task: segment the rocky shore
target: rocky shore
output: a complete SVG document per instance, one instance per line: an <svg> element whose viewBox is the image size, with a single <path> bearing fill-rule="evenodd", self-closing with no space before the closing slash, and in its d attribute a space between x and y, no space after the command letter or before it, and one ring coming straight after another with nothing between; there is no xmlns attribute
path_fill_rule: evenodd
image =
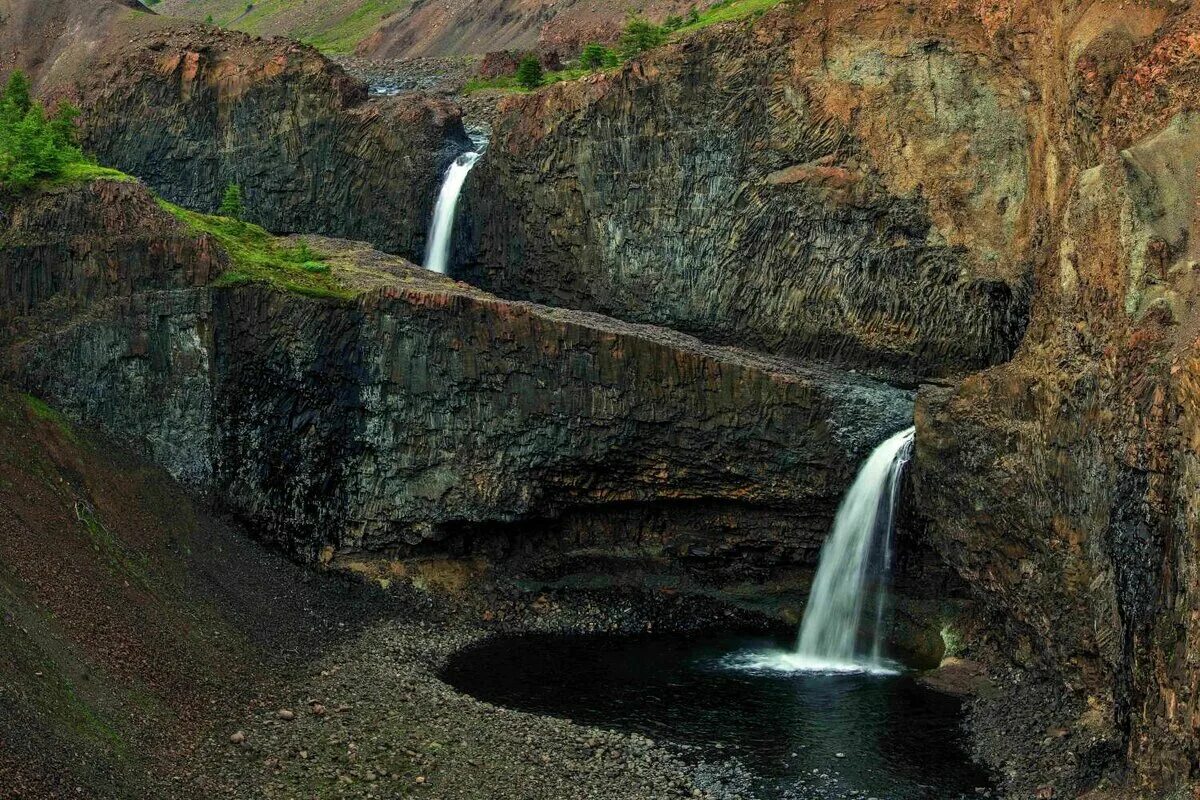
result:
<svg viewBox="0 0 1200 800"><path fill-rule="evenodd" d="M515 800L591 798L747 797L749 778L735 762L709 762L698 754L642 736L592 728L566 720L523 713L490 705L459 693L436 677L448 656L481 641L495 627L430 609L422 620L386 619L324 654L274 692L255 699L226 725L237 730L215 730L203 746L201 760L213 770L196 777L223 796L241 797L250 786L264 798L288 798L303 793L354 798L403 796L414 789L429 798L511 798ZM644 625L672 614L628 598L616 603L563 598L551 603L508 602L504 629L511 632L532 629L571 632L599 627L627 629L635 618ZM691 615L687 602L679 602L676 610ZM711 619L696 615L692 625Z"/></svg>

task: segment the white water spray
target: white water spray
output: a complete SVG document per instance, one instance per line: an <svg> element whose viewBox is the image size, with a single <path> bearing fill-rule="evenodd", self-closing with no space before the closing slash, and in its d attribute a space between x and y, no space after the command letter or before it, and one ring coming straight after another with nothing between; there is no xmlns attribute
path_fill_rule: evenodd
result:
<svg viewBox="0 0 1200 800"><path fill-rule="evenodd" d="M839 507L831 534L823 546L818 568L801 628L796 657L817 669L847 669L882 668L881 651L884 633L884 609L887 598L886 578L890 567L894 520L900 493L903 468L910 458L915 429L909 428L895 435L876 448L862 468ZM875 613L868 630L869 650L865 652L860 642L865 621L863 617L873 588Z"/></svg>
<svg viewBox="0 0 1200 800"><path fill-rule="evenodd" d="M904 468L911 456L915 428L909 428L889 438L871 454L840 504L831 533L821 551L819 563L802 624L797 650L791 653L771 652L739 657L733 667L768 670L827 672L895 672L894 667L882 658L887 596L887 580L892 554L892 535Z"/></svg>
<svg viewBox="0 0 1200 800"><path fill-rule="evenodd" d="M487 144L486 133L471 136L477 150L460 154L447 170L436 203L427 242L427 247L424 267L434 272L445 274L449 266L456 209L462 188L470 171L482 156Z"/></svg>

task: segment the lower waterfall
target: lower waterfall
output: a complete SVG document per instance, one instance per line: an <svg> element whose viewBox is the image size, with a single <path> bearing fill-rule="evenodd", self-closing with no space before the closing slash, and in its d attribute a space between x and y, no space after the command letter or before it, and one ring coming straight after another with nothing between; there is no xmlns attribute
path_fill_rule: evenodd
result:
<svg viewBox="0 0 1200 800"><path fill-rule="evenodd" d="M884 669L881 652L885 631L884 611L887 603L887 580L891 564L892 536L903 471L911 456L915 428L909 428L884 441L868 458L839 507L830 536L824 544L802 624L796 656L799 665L821 670Z"/></svg>
<svg viewBox="0 0 1200 800"><path fill-rule="evenodd" d="M903 471L911 457L915 428L908 428L887 439L872 452L839 506L831 532L821 550L820 559L803 618L797 648L790 652L763 652L737 657L731 665L751 669L824 672L894 672L894 666L883 657L894 522L902 483Z"/></svg>

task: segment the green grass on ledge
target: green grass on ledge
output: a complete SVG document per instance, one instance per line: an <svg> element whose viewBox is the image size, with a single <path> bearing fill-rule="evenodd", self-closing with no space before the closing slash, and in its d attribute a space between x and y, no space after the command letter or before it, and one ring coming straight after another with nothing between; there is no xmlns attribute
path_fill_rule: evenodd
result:
<svg viewBox="0 0 1200 800"><path fill-rule="evenodd" d="M696 21L668 32L668 42L673 42L712 25L749 18L757 18L781 3L801 3L805 0L719 0L700 13ZM473 78L465 84L462 91L466 94L483 91L501 91L515 93L525 93L532 91L521 86L514 75L486 79L482 78ZM542 87L563 81L573 81L590 74L607 71L606 68L591 69L578 67L546 72Z"/></svg>
<svg viewBox="0 0 1200 800"><path fill-rule="evenodd" d="M122 182L132 182L137 179L119 170L87 162L75 162L64 166L60 172L51 182L56 185L60 185L97 180L106 180Z"/></svg>
<svg viewBox="0 0 1200 800"><path fill-rule="evenodd" d="M502 91L516 93L526 93L530 91L519 84L514 75L491 78L473 78L465 84L462 91L466 94L483 91ZM571 81L603 70L591 70L584 68L572 68L562 70L545 72L542 86L546 86L563 81Z"/></svg>
<svg viewBox="0 0 1200 800"><path fill-rule="evenodd" d="M333 276L331 268L323 261L323 257L304 246L292 246L258 226L229 218L193 212L160 199L158 205L187 225L194 233L212 235L230 255L232 266L213 283L217 286L233 286L254 283L266 283L288 291L312 297L343 299L352 298L355 293L342 286Z"/></svg>
<svg viewBox="0 0 1200 800"><path fill-rule="evenodd" d="M767 11L784 2L796 2L800 0L721 0L701 12L698 21L680 27L671 35L673 40L715 24L760 16Z"/></svg>

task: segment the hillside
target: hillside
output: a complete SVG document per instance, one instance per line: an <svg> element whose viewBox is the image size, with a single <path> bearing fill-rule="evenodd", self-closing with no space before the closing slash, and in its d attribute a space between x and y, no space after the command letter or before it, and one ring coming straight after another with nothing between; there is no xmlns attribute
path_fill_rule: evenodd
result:
<svg viewBox="0 0 1200 800"><path fill-rule="evenodd" d="M584 42L615 40L633 6L626 0L440 0L416 3L409 0L261 0L251 4L238 0L164 0L154 8L161 14L202 21L258 35L284 35L308 43L330 54L356 54L376 58L409 58L431 56L470 56L505 49L557 50L561 55L574 55ZM686 0L653 0L636 7L658 21L671 13L683 13L693 4Z"/></svg>
<svg viewBox="0 0 1200 800"><path fill-rule="evenodd" d="M276 35L289 37L311 44L330 53L352 53L360 43L410 5L410 0L260 0L251 4L241 0L164 0L154 7L157 13L202 21L211 20L213 24L262 36Z"/></svg>

